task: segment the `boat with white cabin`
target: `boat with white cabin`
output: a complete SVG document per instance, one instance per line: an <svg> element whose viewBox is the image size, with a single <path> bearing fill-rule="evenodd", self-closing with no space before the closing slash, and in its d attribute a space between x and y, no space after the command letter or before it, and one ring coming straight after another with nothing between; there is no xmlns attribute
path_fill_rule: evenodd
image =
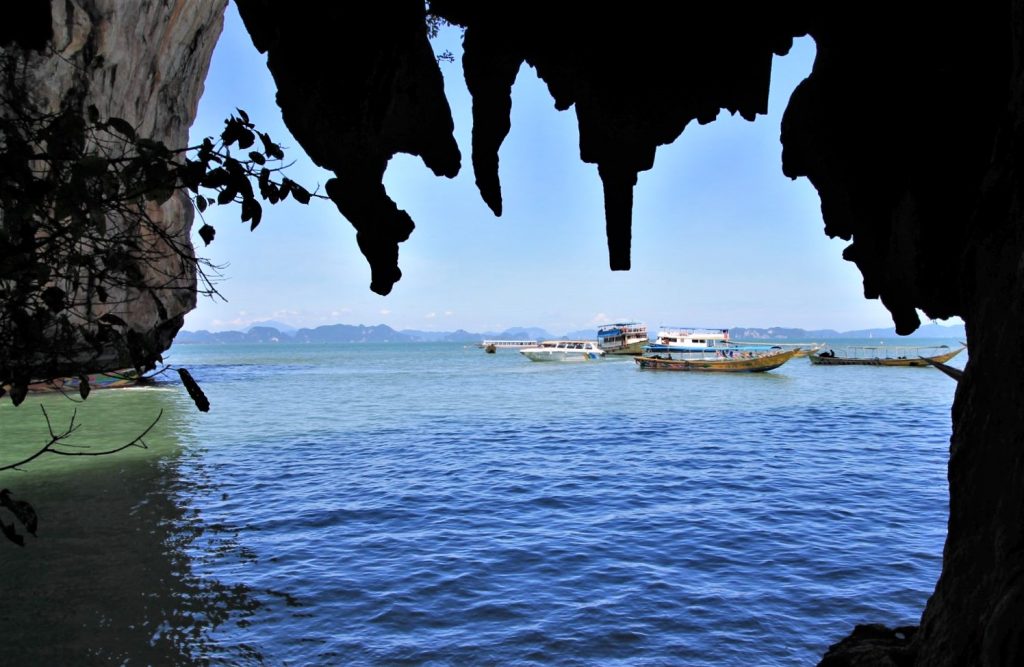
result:
<svg viewBox="0 0 1024 667"><path fill-rule="evenodd" d="M635 322L622 322L603 325L598 328L597 338L599 347L608 354L615 355L635 355L642 354L645 346L649 345L650 341L646 324Z"/></svg>
<svg viewBox="0 0 1024 667"><path fill-rule="evenodd" d="M532 347L523 348L518 351L531 360L541 362L551 361L560 362L577 362L596 361L602 359L606 354L595 341L569 340L549 340Z"/></svg>
<svg viewBox="0 0 1024 667"><path fill-rule="evenodd" d="M654 353L695 352L722 349L734 349L738 346L729 341L729 330L685 327L662 327L658 333L657 339L645 347L646 352Z"/></svg>

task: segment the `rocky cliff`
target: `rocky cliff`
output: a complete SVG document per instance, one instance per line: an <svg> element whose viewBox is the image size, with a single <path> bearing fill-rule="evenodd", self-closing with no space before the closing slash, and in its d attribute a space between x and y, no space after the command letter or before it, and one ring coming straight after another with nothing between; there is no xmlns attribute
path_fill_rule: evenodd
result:
<svg viewBox="0 0 1024 667"><path fill-rule="evenodd" d="M18 85L29 91L33 113L43 115L72 110L84 118L92 106L101 118L122 118L133 127L138 137L159 141L170 147L185 147L213 50L221 31L225 0L191 0L123 2L119 0L63 0L59 2L27 2L3 10L5 27L13 27L0 46L14 41L7 52L21 59ZM109 313L124 320L153 356L166 348L196 302L196 277L194 264L181 259L191 255L192 204L179 192L161 205L150 203L145 212L167 238L145 237L136 241L160 258L146 266L140 282L149 289L114 287L103 303L91 304L93 318ZM172 245L182 253L167 251ZM102 363L125 362L121 359Z"/></svg>

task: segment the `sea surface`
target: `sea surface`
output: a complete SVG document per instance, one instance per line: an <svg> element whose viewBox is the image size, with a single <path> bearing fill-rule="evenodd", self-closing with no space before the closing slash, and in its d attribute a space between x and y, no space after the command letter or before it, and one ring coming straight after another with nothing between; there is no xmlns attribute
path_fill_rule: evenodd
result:
<svg viewBox="0 0 1024 667"><path fill-rule="evenodd" d="M489 665L812 665L857 623L916 624L940 570L948 507L946 470L954 381L932 368L817 367L797 358L771 373L735 376L641 371L629 359L581 364L534 364L512 350L491 355L461 344L175 346L166 359L191 371L210 399L212 411L200 414L175 378L149 388L97 391L83 404L61 396L32 396L19 408L0 403L0 466L33 453L74 423L78 428L57 447L85 455L129 443L160 416L141 446L108 457L44 455L19 470L0 472L0 486L34 504L40 531L22 548L0 540L0 654L5 664Z"/></svg>

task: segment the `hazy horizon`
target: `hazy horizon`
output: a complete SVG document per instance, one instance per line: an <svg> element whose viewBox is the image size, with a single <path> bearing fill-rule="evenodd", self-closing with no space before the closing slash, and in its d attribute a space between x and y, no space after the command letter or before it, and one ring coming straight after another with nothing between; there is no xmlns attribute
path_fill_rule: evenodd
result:
<svg viewBox="0 0 1024 667"><path fill-rule="evenodd" d="M299 326L278 320L259 320L238 328L205 329L207 328L191 329L186 326L182 330L191 332L206 331L214 334L235 331L246 331L254 327L263 326L277 329L283 333L326 326L335 326L372 327L386 325L399 332L409 330L427 333L450 333L463 330L468 333L495 333L513 330L542 329L556 335L593 328L595 332L599 324L592 327L583 326L562 330L555 330L535 324L514 324L498 329L476 329L454 325L448 328L410 327L397 327L381 322L350 322L342 321L319 324L312 326ZM818 327L810 328L785 325L772 325L738 324L720 328L729 330L754 329L766 330L775 329L799 329L809 331L834 331L840 333L852 331L883 329L893 329L892 325L878 327L866 326L845 328L827 327ZM963 326L959 321L922 321L922 327L933 325L952 328ZM649 334L655 334L659 328L682 328L664 323L655 325L640 321L648 326ZM714 327L693 326L692 328L719 328ZM613 322L603 322L608 325Z"/></svg>

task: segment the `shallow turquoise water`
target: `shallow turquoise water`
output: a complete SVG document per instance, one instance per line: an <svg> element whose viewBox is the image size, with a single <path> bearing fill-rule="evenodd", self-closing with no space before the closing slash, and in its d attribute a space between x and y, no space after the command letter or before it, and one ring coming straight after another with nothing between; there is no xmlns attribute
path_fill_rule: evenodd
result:
<svg viewBox="0 0 1024 667"><path fill-rule="evenodd" d="M21 472L0 472L0 484L33 501L41 515L40 536L23 549L0 544L0 564L8 582L1 626L11 657L26 661L270 664L664 664L773 665L810 664L858 622L915 623L938 574L947 512L946 468L954 381L931 369L816 367L799 358L766 375L726 376L640 371L628 360L576 365L535 364L508 350L494 355L452 344L382 345L178 346L169 360L191 369L214 405L210 414L198 414L177 384L137 390L97 392L79 408L81 445L125 442L164 410L148 448L108 458L42 461ZM65 423L76 406L62 397L33 398L22 408L0 407L0 432L8 454L29 449L47 433L37 406L45 405L55 423Z"/></svg>

